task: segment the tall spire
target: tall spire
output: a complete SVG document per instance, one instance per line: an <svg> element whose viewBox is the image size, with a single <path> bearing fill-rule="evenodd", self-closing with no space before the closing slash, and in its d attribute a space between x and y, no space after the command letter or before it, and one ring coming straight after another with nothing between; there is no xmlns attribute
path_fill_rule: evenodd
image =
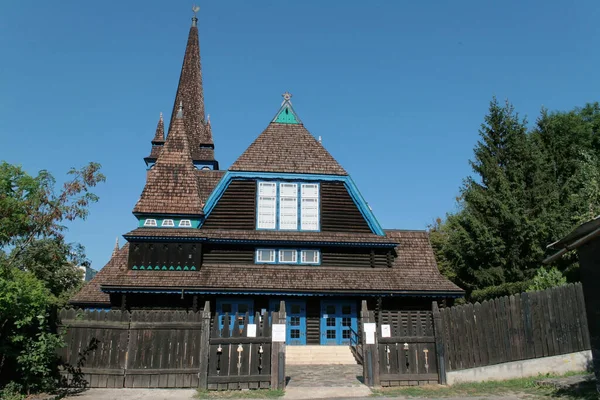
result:
<svg viewBox="0 0 600 400"><path fill-rule="evenodd" d="M188 38L178 86L175 98L170 123L173 124L179 104L182 102L185 104L184 122L185 130L188 135L191 154L193 161L205 161L211 163L216 164L214 157L214 144L211 131L207 126L205 114L199 41L196 12L200 9L195 5L193 8L194 14L189 32Z"/></svg>
<svg viewBox="0 0 600 400"><path fill-rule="evenodd" d="M161 111L154 138L152 142L153 145L164 144L164 124L163 115Z"/></svg>
<svg viewBox="0 0 600 400"><path fill-rule="evenodd" d="M115 245L112 253L112 257L115 257L117 254L119 250L119 239L117 235Z"/></svg>
<svg viewBox="0 0 600 400"><path fill-rule="evenodd" d="M175 118L169 128L169 134L153 168L148 171L146 184L133 212L141 214L161 214L194 215L201 214L203 205L200 199L197 172L192 161L188 139L184 126L185 114L181 102L175 113Z"/></svg>

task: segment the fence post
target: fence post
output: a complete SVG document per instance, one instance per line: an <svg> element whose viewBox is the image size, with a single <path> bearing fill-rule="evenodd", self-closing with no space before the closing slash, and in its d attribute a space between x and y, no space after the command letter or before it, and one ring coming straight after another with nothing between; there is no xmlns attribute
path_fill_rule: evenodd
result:
<svg viewBox="0 0 600 400"><path fill-rule="evenodd" d="M445 363L445 353L444 332L440 312L436 301L432 301L432 308L434 328L434 334L438 365L439 383L443 385L447 384L446 368Z"/></svg>
<svg viewBox="0 0 600 400"><path fill-rule="evenodd" d="M375 333L375 344L367 344L367 337L364 329L365 323L375 323L374 313L368 310L366 300L362 300L361 305L361 325L363 329L361 333L363 346L363 376L364 382L367 386L371 387L380 385L379 368L379 358L377 340L377 333Z"/></svg>
<svg viewBox="0 0 600 400"><path fill-rule="evenodd" d="M285 342L272 342L271 359L271 389L285 389L285 382L286 378L285 369ZM286 324L286 315L285 300L280 302L279 312L272 312L272 324Z"/></svg>
<svg viewBox="0 0 600 400"><path fill-rule="evenodd" d="M207 381L209 361L210 341L210 326L211 322L210 301L206 300L203 311L201 313L201 330L200 343L199 366L199 389L207 389L208 385Z"/></svg>

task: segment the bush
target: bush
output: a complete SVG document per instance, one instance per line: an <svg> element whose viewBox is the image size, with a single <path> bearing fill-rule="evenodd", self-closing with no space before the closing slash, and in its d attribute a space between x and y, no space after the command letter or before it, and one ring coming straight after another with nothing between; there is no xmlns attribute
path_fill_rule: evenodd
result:
<svg viewBox="0 0 600 400"><path fill-rule="evenodd" d="M561 286L567 284L567 279L555 266L547 270L542 266L537 272L527 289L528 292L545 290L551 288Z"/></svg>
<svg viewBox="0 0 600 400"><path fill-rule="evenodd" d="M522 282L516 282L506 283L495 286L491 286L483 289L475 290L471 293L470 298L471 303L482 302L486 300L490 300L498 297L507 296L520 293L525 292L530 285L532 281L524 281Z"/></svg>

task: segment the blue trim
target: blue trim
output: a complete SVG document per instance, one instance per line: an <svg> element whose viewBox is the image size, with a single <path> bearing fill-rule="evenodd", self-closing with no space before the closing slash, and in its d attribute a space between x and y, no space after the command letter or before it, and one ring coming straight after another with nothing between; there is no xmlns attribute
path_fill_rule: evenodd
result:
<svg viewBox="0 0 600 400"><path fill-rule="evenodd" d="M204 210L206 217L210 214L228 186L233 179L254 179L277 180L284 180L304 182L308 183L328 181L338 181L344 183L352 199L367 222L373 233L385 237L385 233L350 176L346 175L329 175L307 174L272 173L227 171L208 198L205 204Z"/></svg>
<svg viewBox="0 0 600 400"><path fill-rule="evenodd" d="M278 240L233 239L211 239L204 237L185 237L181 236L173 237L147 236L129 235L123 236L129 241L137 241L152 240L158 242L202 242L224 244L252 244L270 246L290 245L315 246L350 247L364 247L387 248L394 248L399 244L396 242L378 243L358 242L332 242L328 241Z"/></svg>
<svg viewBox="0 0 600 400"><path fill-rule="evenodd" d="M121 288L103 288L101 284L101 291L105 293L137 293L160 294L168 294L181 295L182 290L189 294L214 294L237 295L260 295L283 296L297 296L304 297L308 296L319 297L338 297L342 296L349 297L444 297L448 297L457 298L464 297L464 292L459 293L451 292L400 292L396 293L384 292L294 292L254 291L216 290L217 289L208 290L179 288L175 289Z"/></svg>
<svg viewBox="0 0 600 400"><path fill-rule="evenodd" d="M321 316L320 332L321 336L320 345L350 345L350 337L344 338L343 336L345 331L348 332L351 328L356 332L358 331L357 326L357 306L356 301L338 299L336 300L321 300ZM350 314L343 314L343 306L350 306ZM327 306L334 306L334 313L332 314L327 313ZM350 318L350 326L344 325L343 322L344 318ZM327 326L327 321L329 318L333 318L334 325L330 326ZM333 332L334 337L330 338L327 335L328 331Z"/></svg>
<svg viewBox="0 0 600 400"><path fill-rule="evenodd" d="M268 248L256 248L254 254L254 260L255 264L277 264L277 251L276 249ZM259 261L258 258L258 252L261 251L265 251L263 250L269 251L273 251L274 253L274 259L271 263L271 261Z"/></svg>
<svg viewBox="0 0 600 400"><path fill-rule="evenodd" d="M320 249L308 248L304 248L300 249L296 248L264 248L256 248L254 254L254 263L260 265L264 264L277 265L292 265L313 266L317 266L321 265L321 253ZM319 258L318 263L310 263L302 262L301 257L301 252L306 250L317 251ZM290 250L296 252L296 262L282 262L280 259L280 250ZM274 262L262 261L258 261L258 252L263 250L274 251L275 253Z"/></svg>

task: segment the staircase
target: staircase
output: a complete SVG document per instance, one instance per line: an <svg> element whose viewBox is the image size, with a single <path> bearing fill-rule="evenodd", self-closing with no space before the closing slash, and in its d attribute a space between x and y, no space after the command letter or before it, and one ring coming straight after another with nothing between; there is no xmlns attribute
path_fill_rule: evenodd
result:
<svg viewBox="0 0 600 400"><path fill-rule="evenodd" d="M355 358L349 346L326 346L311 345L307 346L286 346L286 365L315 365L319 364L326 365L338 365L342 364L347 365L356 365L357 363Z"/></svg>

